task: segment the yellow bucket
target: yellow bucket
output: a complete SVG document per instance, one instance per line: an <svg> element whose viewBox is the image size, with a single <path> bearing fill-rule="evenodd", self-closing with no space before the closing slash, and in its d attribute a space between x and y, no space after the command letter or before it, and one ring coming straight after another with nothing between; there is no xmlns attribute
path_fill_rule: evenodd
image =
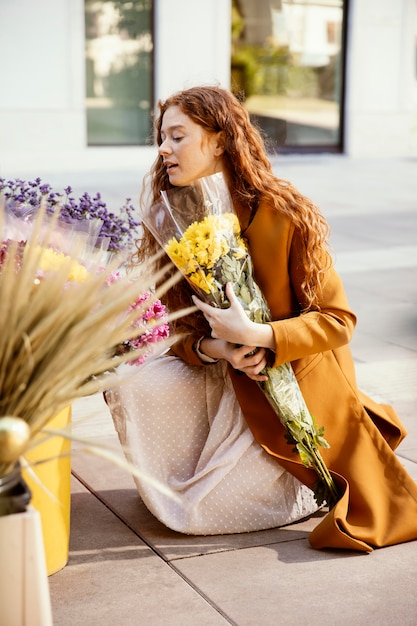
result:
<svg viewBox="0 0 417 626"><path fill-rule="evenodd" d="M70 498L71 460L70 456L71 444L70 440L63 437L52 437L30 450L24 457L31 463L44 459L51 459L32 468L37 477L40 484L34 479L28 471L21 472L32 493L31 505L40 512L45 551L47 572L49 576L61 570L68 563L69 549L70 523ZM68 429L71 418L71 406L65 408L48 422L48 429ZM45 437L41 433L40 438Z"/></svg>

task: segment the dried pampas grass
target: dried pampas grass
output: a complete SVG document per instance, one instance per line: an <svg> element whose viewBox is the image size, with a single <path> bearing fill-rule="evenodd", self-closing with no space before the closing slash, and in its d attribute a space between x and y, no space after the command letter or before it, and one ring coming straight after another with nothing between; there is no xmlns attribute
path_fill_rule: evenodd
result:
<svg viewBox="0 0 417 626"><path fill-rule="evenodd" d="M63 408L78 399L104 390L116 382L115 367L135 357L134 352L113 357L116 346L144 332L141 328L132 329L132 324L138 315L138 310L128 312L129 306L140 294L151 289L154 284L163 284L154 296L158 298L180 278L178 274L164 281L164 270L155 276L142 270L140 279L125 278L112 282L107 278L121 264L114 260L105 270L99 271L92 266L85 281L68 284L68 274L73 264L77 262L77 250L70 254L58 270L46 274L38 280L40 253L38 244L41 231L45 230L46 217L41 210L23 254L17 242L11 243L0 267L0 421L7 416L19 417L26 422L30 430L29 447L39 430L47 431L48 421ZM10 459L0 463L0 476L8 471L12 465ZM55 228L48 223L47 236L42 243L44 247ZM2 231L1 220L5 218L5 210L0 205L0 235ZM167 319L173 319L189 312L185 310Z"/></svg>

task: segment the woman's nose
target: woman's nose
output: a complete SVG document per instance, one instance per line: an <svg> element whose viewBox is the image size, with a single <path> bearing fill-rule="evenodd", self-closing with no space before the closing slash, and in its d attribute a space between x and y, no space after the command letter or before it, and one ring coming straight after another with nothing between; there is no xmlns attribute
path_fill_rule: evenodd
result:
<svg viewBox="0 0 417 626"><path fill-rule="evenodd" d="M165 140L163 140L158 149L160 155L162 155L170 153L171 151L169 144L169 143L166 138Z"/></svg>

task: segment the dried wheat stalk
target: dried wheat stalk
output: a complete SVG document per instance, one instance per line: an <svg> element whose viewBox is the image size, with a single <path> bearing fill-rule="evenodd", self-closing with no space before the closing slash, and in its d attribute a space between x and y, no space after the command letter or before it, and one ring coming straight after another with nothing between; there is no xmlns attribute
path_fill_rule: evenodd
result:
<svg viewBox="0 0 417 626"><path fill-rule="evenodd" d="M32 439L59 410L80 398L102 391L114 382L111 372L120 364L134 358L135 352L113 357L115 346L143 332L139 327L132 332L132 324L138 315L137 310L127 314L129 305L142 293L163 280L164 272L154 275L144 272L139 280L121 280L107 284L106 278L118 265L101 272L92 271L86 281L68 285L68 271L74 259L68 257L68 263L38 281L39 250L35 244L38 239L43 219L40 215L18 270L19 250L17 244L10 248L0 271L0 419L5 416L21 417L29 425ZM155 295L159 297L178 279L178 274L166 280ZM171 318L188 313L187 309ZM0 474L6 469L0 465Z"/></svg>

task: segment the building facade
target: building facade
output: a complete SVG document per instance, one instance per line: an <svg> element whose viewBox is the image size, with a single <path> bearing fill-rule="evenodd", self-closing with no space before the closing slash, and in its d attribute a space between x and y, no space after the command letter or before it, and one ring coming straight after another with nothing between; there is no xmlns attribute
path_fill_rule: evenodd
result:
<svg viewBox="0 0 417 626"><path fill-rule="evenodd" d="M75 167L119 167L128 159L139 159L152 149L150 118L156 101L180 89L197 84L217 84L233 87L232 64L232 0L144 0L138 2L79 0L20 0L0 3L0 65L2 80L0 103L0 176L21 165L24 170L37 161L45 169L71 164ZM357 157L417 157L417 0L338 0L344 11L343 83L340 124L343 140L339 145L341 153ZM297 6L308 5L310 0L275 0L269 3L275 11L275 25L279 34L283 17L295 19ZM116 49L112 21L118 4L128 11ZM328 13L331 27L335 0L328 0ZM109 114L117 134L107 133ZM327 32L330 54L333 31L329 26ZM251 2L239 3L249 15ZM106 69L111 62L114 70L110 80ZM317 35L318 27L313 25L308 32ZM121 54L124 60L119 69L116 63ZM296 37L288 45L296 49ZM135 23L146 24L140 32ZM306 52L299 51L300 59Z"/></svg>

